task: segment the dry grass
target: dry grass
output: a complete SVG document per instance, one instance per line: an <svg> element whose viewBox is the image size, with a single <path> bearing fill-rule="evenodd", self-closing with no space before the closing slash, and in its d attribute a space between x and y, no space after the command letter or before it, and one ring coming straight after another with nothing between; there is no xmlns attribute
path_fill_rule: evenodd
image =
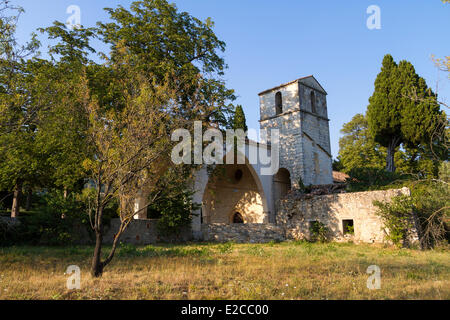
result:
<svg viewBox="0 0 450 320"><path fill-rule="evenodd" d="M0 299L450 299L450 252L446 249L422 252L414 250L388 248L372 245L334 244L319 244L287 242L264 244L205 244L167 245L140 247L123 246L101 279L94 279L88 274L92 247L51 248L47 247L24 247L0 248ZM81 267L81 290L66 290L67 277L64 273L67 267L74 264ZM376 264L381 268L381 290L369 290L366 286L368 266Z"/></svg>

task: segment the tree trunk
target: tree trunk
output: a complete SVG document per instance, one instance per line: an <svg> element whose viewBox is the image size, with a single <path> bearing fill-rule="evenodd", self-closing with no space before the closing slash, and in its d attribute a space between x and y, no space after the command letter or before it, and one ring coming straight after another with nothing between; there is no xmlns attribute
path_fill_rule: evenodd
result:
<svg viewBox="0 0 450 320"><path fill-rule="evenodd" d="M103 224L102 222L103 208L100 204L96 212L95 217L96 221L94 229L96 236L96 243L92 262L91 273L92 277L101 277L103 272L104 265L101 259L101 255L103 238Z"/></svg>
<svg viewBox="0 0 450 320"><path fill-rule="evenodd" d="M386 170L389 172L395 172L396 167L395 169L394 157L395 151L388 147L387 149L386 166Z"/></svg>
<svg viewBox="0 0 450 320"><path fill-rule="evenodd" d="M32 199L32 190L31 188L27 188L26 202L26 206L25 210L28 211L30 211L31 207Z"/></svg>
<svg viewBox="0 0 450 320"><path fill-rule="evenodd" d="M101 255L102 243L103 237L102 230L98 230L100 231L96 231L96 244L95 246L93 260L92 259L91 275L94 277L101 277L103 273L103 263L101 260Z"/></svg>
<svg viewBox="0 0 450 320"><path fill-rule="evenodd" d="M66 199L68 195L68 191L66 187L64 187L64 190L63 195L64 199Z"/></svg>
<svg viewBox="0 0 450 320"><path fill-rule="evenodd" d="M395 156L395 151L399 144L399 138L396 137L392 139L387 147L386 166L386 170L389 172L395 172L396 168L395 165L394 154Z"/></svg>
<svg viewBox="0 0 450 320"><path fill-rule="evenodd" d="M14 193L12 206L11 213L11 218L16 218L19 216L20 210L20 203L21 187L21 183L19 182L17 182L14 188Z"/></svg>

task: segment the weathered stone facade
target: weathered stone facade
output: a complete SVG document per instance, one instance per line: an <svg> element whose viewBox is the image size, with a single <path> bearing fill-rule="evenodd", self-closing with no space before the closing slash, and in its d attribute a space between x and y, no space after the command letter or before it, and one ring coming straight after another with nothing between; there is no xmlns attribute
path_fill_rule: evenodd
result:
<svg viewBox="0 0 450 320"><path fill-rule="evenodd" d="M263 243L273 241L281 241L285 240L285 231L283 227L268 223L266 224L249 223L245 224L222 224L216 223L214 224L206 224L202 225L203 240L208 241L226 242L231 241L239 243Z"/></svg>
<svg viewBox="0 0 450 320"><path fill-rule="evenodd" d="M179 234L168 236L161 235L157 229L157 219L137 219L132 221L120 238L120 242L133 244L137 245L150 244L161 242L177 242L188 241L192 239L192 233L189 227L184 228ZM117 218L111 220L110 225L105 228L106 230L103 242L106 244L112 244L115 233L119 230L120 220Z"/></svg>
<svg viewBox="0 0 450 320"><path fill-rule="evenodd" d="M384 241L384 237L388 230L385 230L383 222L376 212L377 208L372 202L377 201L387 202L394 196L403 194L408 196L410 192L408 188L397 189L377 191L333 194L329 195L316 196L309 199L285 199L281 201L277 217L277 224L285 227L287 239L309 239L311 236L311 223L316 221L325 225L329 231L329 235L332 240L339 241L351 240L356 242L375 243L380 243ZM346 232L345 228L350 222L354 230L353 234ZM417 231L413 229L413 241L418 239Z"/></svg>
<svg viewBox="0 0 450 320"><path fill-rule="evenodd" d="M206 224L202 225L203 240L223 242L229 241L242 242L261 242L291 240L311 240L311 223L316 221L325 225L328 230L329 241L349 241L365 243L385 243L385 234L389 231L384 228L383 220L376 214L377 207L372 202L377 201L389 201L393 196L404 194L409 196L409 188L376 191L333 194L329 195L313 196L308 199L297 199L289 198L281 200L277 217L277 224ZM413 228L409 242L414 242L418 240L417 230ZM350 221L354 231L352 234L345 232L344 228Z"/></svg>
<svg viewBox="0 0 450 320"><path fill-rule="evenodd" d="M329 132L329 123L326 98L326 92L312 75L308 77L301 78L286 84L264 91L260 93L260 123L261 129L280 129L280 168L286 168L290 173L293 186L297 186L300 178L305 185L332 184L332 161ZM270 137L268 136L264 143L270 143ZM277 95L281 98L277 102Z"/></svg>

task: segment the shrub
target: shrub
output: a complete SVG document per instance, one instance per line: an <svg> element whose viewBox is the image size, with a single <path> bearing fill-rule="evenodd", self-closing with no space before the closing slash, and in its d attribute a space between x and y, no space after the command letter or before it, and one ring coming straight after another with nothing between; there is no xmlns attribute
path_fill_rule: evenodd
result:
<svg viewBox="0 0 450 320"><path fill-rule="evenodd" d="M47 245L57 245L72 244L76 242L86 235L83 231L87 231L91 229L86 212L86 206L79 194L70 194L65 198L63 192L58 190L54 190L38 196L33 212L24 213L18 218L20 223L12 227L6 228L4 224L0 227L0 237L2 244L10 245L14 244Z"/></svg>
<svg viewBox="0 0 450 320"><path fill-rule="evenodd" d="M7 246L12 245L18 242L17 240L18 230L17 232L18 225L10 225L4 221L0 220L0 246Z"/></svg>
<svg viewBox="0 0 450 320"><path fill-rule="evenodd" d="M417 183L411 186L411 197L414 211L419 219L420 225L420 244L423 249L435 247L437 245L444 245L448 244L450 235L447 223L448 223L450 214L450 186L443 180L430 180Z"/></svg>
<svg viewBox="0 0 450 320"><path fill-rule="evenodd" d="M358 168L351 169L349 173L350 179L346 179L349 181L349 185L348 190L353 192L358 191L376 190L383 189L398 187L402 186L406 180L410 178L408 175L404 175L402 174L389 172L383 169L367 167L362 167Z"/></svg>
<svg viewBox="0 0 450 320"><path fill-rule="evenodd" d="M83 223L84 210L83 203L79 201L75 195L70 195L65 198L61 191L53 191L43 196L43 205L37 209L35 213L24 215L19 218L21 222L19 229L21 241L32 244L57 245L72 243L79 239L79 233L74 229L77 225L81 227Z"/></svg>
<svg viewBox="0 0 450 320"><path fill-rule="evenodd" d="M391 202L387 203L378 201L374 201L374 205L378 207L377 214L382 218L384 225L389 231L386 235L386 239L392 241L393 244L397 246L404 244L413 225L412 221L413 203L410 196L400 195L392 198Z"/></svg>
<svg viewBox="0 0 450 320"><path fill-rule="evenodd" d="M326 226L326 225L318 221L312 221L310 225L310 232L311 234L310 241L315 242L319 242L323 243L329 241L329 230Z"/></svg>
<svg viewBox="0 0 450 320"><path fill-rule="evenodd" d="M223 243L220 243L217 247L219 252L223 254L231 253L233 250L233 242L227 242Z"/></svg>
<svg viewBox="0 0 450 320"><path fill-rule="evenodd" d="M164 175L162 179L164 183L158 186L158 190L156 195L152 193L149 195L149 199L155 199L154 201L150 200L151 204L148 208L148 217L159 219L157 226L158 231L163 235L167 236L180 233L183 227L190 225L192 217L192 212L198 209L200 206L192 201L193 192L189 189L189 185L187 182L174 185L170 180L173 174L174 176L178 172L169 172Z"/></svg>
<svg viewBox="0 0 450 320"><path fill-rule="evenodd" d="M353 235L354 235L354 226L350 225L348 225L347 228L347 230L346 230L348 234Z"/></svg>
<svg viewBox="0 0 450 320"><path fill-rule="evenodd" d="M298 180L298 190L303 193L308 194L311 192L312 188L312 186L311 185L305 186L302 179L300 177Z"/></svg>

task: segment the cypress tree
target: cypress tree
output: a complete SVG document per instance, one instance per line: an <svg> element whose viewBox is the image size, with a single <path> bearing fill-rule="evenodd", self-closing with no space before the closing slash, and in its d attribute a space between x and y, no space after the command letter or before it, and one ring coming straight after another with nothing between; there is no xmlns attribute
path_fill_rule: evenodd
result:
<svg viewBox="0 0 450 320"><path fill-rule="evenodd" d="M376 142L387 148L386 165L386 171L395 172L394 154L397 148L402 144L406 146L413 147L419 144L430 144L431 136L439 119L442 115L434 93L428 88L424 79L418 76L412 64L406 60L396 64L392 56L388 54L384 57L381 70L376 79L374 92L370 99L367 114L369 129Z"/></svg>
<svg viewBox="0 0 450 320"><path fill-rule="evenodd" d="M241 105L237 105L236 108L233 121L233 128L234 130L239 129L243 129L245 133L246 131L247 133L248 128L246 124L246 120L245 115L243 109Z"/></svg>

